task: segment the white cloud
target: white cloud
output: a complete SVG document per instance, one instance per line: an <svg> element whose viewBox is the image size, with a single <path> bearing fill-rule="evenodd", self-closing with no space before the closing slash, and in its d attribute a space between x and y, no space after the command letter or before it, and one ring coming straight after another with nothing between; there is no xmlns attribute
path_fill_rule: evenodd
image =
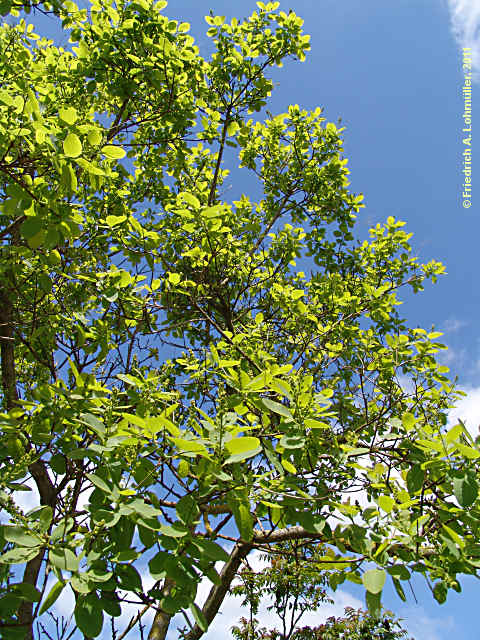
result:
<svg viewBox="0 0 480 640"><path fill-rule="evenodd" d="M468 322L455 317L451 317L446 320L443 324L443 330L446 332L453 333L458 331L466 326L468 326Z"/></svg>
<svg viewBox="0 0 480 640"><path fill-rule="evenodd" d="M463 388L467 395L458 401L456 407L449 412L449 423L453 425L459 420L462 420L473 437L477 437L479 434L480 418L480 387Z"/></svg>
<svg viewBox="0 0 480 640"><path fill-rule="evenodd" d="M460 48L466 47L470 47L472 51L472 59L474 70L474 74L478 79L480 76L480 0L448 0L453 31L458 44Z"/></svg>
<svg viewBox="0 0 480 640"><path fill-rule="evenodd" d="M454 621L452 616L437 618L430 617L421 606L408 606L401 609L398 616L403 619L402 625L407 629L410 635L419 640L443 640L454 631Z"/></svg>

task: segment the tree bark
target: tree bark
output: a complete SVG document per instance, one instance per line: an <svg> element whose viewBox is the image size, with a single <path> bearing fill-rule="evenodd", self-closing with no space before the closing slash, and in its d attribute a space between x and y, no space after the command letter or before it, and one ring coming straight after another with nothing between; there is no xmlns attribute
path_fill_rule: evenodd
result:
<svg viewBox="0 0 480 640"><path fill-rule="evenodd" d="M8 412L15 407L19 399L16 380L15 354L14 317L14 307L8 290L4 286L0 290L0 349L2 384L5 408ZM56 495L55 488L42 461L36 461L29 466L29 470L36 484L40 498L40 504L54 507ZM17 611L18 624L26 627L24 640L33 640L33 603L24 600ZM23 576L23 582L36 586L45 552L43 549L40 553L26 564Z"/></svg>
<svg viewBox="0 0 480 640"><path fill-rule="evenodd" d="M159 607L156 613L149 633L148 640L165 640L171 619L174 615L164 611ZM169 595L175 584L174 580L166 577L162 591L164 596Z"/></svg>
<svg viewBox="0 0 480 640"><path fill-rule="evenodd" d="M208 624L211 624L218 612L227 594L233 580L241 564L253 547L253 543L237 543L232 552L229 559L225 564L220 574L220 584L214 586L211 590L208 596L202 611ZM191 631L185 636L185 640L198 640L204 633L196 623Z"/></svg>
<svg viewBox="0 0 480 640"><path fill-rule="evenodd" d="M1 364L3 399L3 403L7 411L13 409L18 399L18 392L16 386L15 359L14 346L13 310L13 306L7 292L2 287L0 290L0 326Z"/></svg>

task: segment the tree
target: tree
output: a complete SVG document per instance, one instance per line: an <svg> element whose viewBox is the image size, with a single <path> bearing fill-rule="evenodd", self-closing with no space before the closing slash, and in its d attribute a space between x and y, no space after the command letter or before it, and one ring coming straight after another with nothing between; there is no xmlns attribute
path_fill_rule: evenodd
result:
<svg viewBox="0 0 480 640"><path fill-rule="evenodd" d="M293 104L284 114L261 116L274 85L267 72L287 58L303 59L309 47L299 16L278 10L278 3L262 4L244 21L206 16L214 51L208 60L201 56L187 25L164 16L165 2L95 0L87 11L68 1L37 6L56 15L69 45L63 49L40 35L22 17L31 5L1 4L16 19L3 22L1 33L0 143L1 235L0 325L2 391L0 501L9 522L1 527L2 541L11 547L0 560L15 573L9 594L0 600L3 638L30 638L55 600L71 589L75 598L75 624L86 639L100 635L105 615L117 618L128 602L139 603L138 622L146 610L155 612L149 640L164 639L174 614L183 610L191 625L186 640L200 639L215 616L246 558L256 548L268 554L274 545L299 540L325 550L316 567L326 572L331 590L346 580L365 584L370 612L378 613L382 588L388 576L403 599L402 583L415 572L425 576L440 602L450 588L459 590L458 573L476 574L478 562L478 448L461 424L447 428L447 411L459 394L436 359L439 333L408 327L398 312L398 290L405 286L418 292L445 269L435 260L424 265L411 255L409 236L392 216L370 231L370 240L356 241L352 231L363 197L350 194L340 128L325 122L320 108L310 113ZM256 183L257 200L239 192L227 168L235 164ZM195 603L198 583L207 578L213 584L206 602ZM21 509L18 492L31 492L33 509ZM231 201L226 198L228 184L234 187Z"/></svg>
<svg viewBox="0 0 480 640"><path fill-rule="evenodd" d="M296 629L289 637L293 640L390 640L405 639L408 634L391 612L386 611L379 617L371 615L361 610L355 610L351 608L346 608L344 617L337 618L333 617L328 618L326 622L316 627L304 627ZM233 631L234 637L239 640L283 640L283 636L276 630L255 627L254 634L250 633L252 628L250 622L243 618L241 618L241 627L235 627Z"/></svg>
<svg viewBox="0 0 480 640"><path fill-rule="evenodd" d="M295 542L282 544L273 549L270 557L265 556L265 560L269 560L267 566L255 571L252 567L246 567L241 570L236 584L231 591L235 595L243 596L242 606L248 608L249 617L241 617L239 624L232 627L232 635L237 640L394 640L407 637L407 632L390 611L383 611L378 615L347 607L343 618L329 617L325 623L315 626L304 626L304 613L321 611L321 604L327 602L331 604L334 602L328 597L325 587L328 583L326 571L318 569L318 561L325 550L309 544ZM273 628L265 628L258 618L261 600L271 601L266 610L274 613L279 623Z"/></svg>

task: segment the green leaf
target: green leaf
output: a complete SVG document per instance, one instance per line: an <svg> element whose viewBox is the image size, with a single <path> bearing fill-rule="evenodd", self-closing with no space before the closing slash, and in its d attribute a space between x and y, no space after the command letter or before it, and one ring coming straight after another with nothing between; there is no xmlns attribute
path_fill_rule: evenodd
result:
<svg viewBox="0 0 480 640"><path fill-rule="evenodd" d="M439 604L443 604L446 600L447 596L447 589L446 585L442 582L438 582L434 585L433 589L433 593L434 597L437 601Z"/></svg>
<svg viewBox="0 0 480 640"><path fill-rule="evenodd" d="M205 555L208 559L215 561L220 561L227 562L229 558L228 554L221 546L214 542L208 539L204 538L203 539L196 537L193 542Z"/></svg>
<svg viewBox="0 0 480 640"><path fill-rule="evenodd" d="M162 609L168 613L173 614L177 613L182 607L182 600L180 594L177 592L175 596L168 595L161 597L159 603Z"/></svg>
<svg viewBox="0 0 480 640"><path fill-rule="evenodd" d="M292 450L295 449L303 449L306 441L304 436L284 436L280 439L279 444L280 446L286 449Z"/></svg>
<svg viewBox="0 0 480 640"><path fill-rule="evenodd" d="M384 495L383 496L379 496L377 500L378 505L387 513L391 512L395 504L395 500L392 497Z"/></svg>
<svg viewBox="0 0 480 640"><path fill-rule="evenodd" d="M23 581L22 583L10 583L9 588L16 594L14 595L18 595L23 599L30 602L39 602L41 598L40 592L32 585Z"/></svg>
<svg viewBox="0 0 480 640"><path fill-rule="evenodd" d="M208 623L202 611L195 603L190 603L190 609L195 620L199 628L205 633L208 629Z"/></svg>
<svg viewBox="0 0 480 640"><path fill-rule="evenodd" d="M459 547L463 549L465 546L465 542L461 536L455 531L450 527L442 523L442 527L445 532L446 532L450 539L454 541Z"/></svg>
<svg viewBox="0 0 480 640"><path fill-rule="evenodd" d="M366 590L365 594L365 598L368 610L371 616L376 619L380 618L381 612L381 592L377 593L372 593Z"/></svg>
<svg viewBox="0 0 480 640"><path fill-rule="evenodd" d="M0 555L0 564L23 564L29 561L35 557L41 551L40 547L27 548L25 547L16 547L18 548L11 549L4 553Z"/></svg>
<svg viewBox="0 0 480 640"><path fill-rule="evenodd" d="M112 490L111 489L104 480L97 475L95 474L91 474L87 473L86 476L97 488L106 493L111 494Z"/></svg>
<svg viewBox="0 0 480 640"><path fill-rule="evenodd" d="M70 585L73 590L77 593L82 594L87 594L91 592L93 588L93 583L86 578L84 574L80 575L75 574L71 577L70 581Z"/></svg>
<svg viewBox="0 0 480 640"><path fill-rule="evenodd" d="M413 495L420 491L423 485L425 473L420 464L414 464L408 472L406 477L407 485L408 492Z"/></svg>
<svg viewBox="0 0 480 640"><path fill-rule="evenodd" d="M263 404L266 409L288 418L293 418L291 411L287 407L282 404L272 400L268 398L261 398L261 404Z"/></svg>
<svg viewBox="0 0 480 640"><path fill-rule="evenodd" d="M197 197L190 193L186 192L182 192L178 194L178 200L186 202L196 209L200 209L200 202Z"/></svg>
<svg viewBox="0 0 480 640"><path fill-rule="evenodd" d="M292 474L296 474L297 470L295 466L287 459L282 457L281 462L281 463L283 467L288 473Z"/></svg>
<svg viewBox="0 0 480 640"><path fill-rule="evenodd" d="M137 525L139 537L142 544L148 549L154 545L158 538L153 529L146 527L142 525L137 521Z"/></svg>
<svg viewBox="0 0 480 640"><path fill-rule="evenodd" d="M14 615L19 606L22 604L22 600L19 596L9 593L0 598L0 618L7 619ZM9 640L9 636L5 634L1 637Z"/></svg>
<svg viewBox="0 0 480 640"><path fill-rule="evenodd" d="M64 456L60 454L54 454L50 459L50 465L55 474L64 475L66 472L66 464Z"/></svg>
<svg viewBox="0 0 480 640"><path fill-rule="evenodd" d="M253 457L261 451L260 442L259 438L246 436L235 438L225 443L225 449L231 455L225 462L236 462Z"/></svg>
<svg viewBox="0 0 480 640"><path fill-rule="evenodd" d="M43 228L42 230L33 236L29 238L28 238L27 242L28 246L32 249L36 249L40 247L44 242L47 234L45 230Z"/></svg>
<svg viewBox="0 0 480 640"><path fill-rule="evenodd" d="M63 143L63 147L65 155L69 157L75 158L81 155L82 151L82 145L80 140L75 133L68 134Z"/></svg>
<svg viewBox="0 0 480 640"><path fill-rule="evenodd" d="M78 596L74 612L75 620L78 627L83 634L88 638L94 638L101 633L103 625L103 611L100 602L94 594L89 594L85 596Z"/></svg>
<svg viewBox="0 0 480 640"><path fill-rule="evenodd" d="M193 497L189 495L184 495L178 502L176 508L177 513L179 517L185 525L191 525L195 521L196 521L200 513L197 502Z"/></svg>
<svg viewBox="0 0 480 640"><path fill-rule="evenodd" d="M235 522L239 531L241 537L244 541L248 542L252 540L253 536L253 520L249 510L246 505L241 503L242 504L237 504L233 511Z"/></svg>
<svg viewBox="0 0 480 640"><path fill-rule="evenodd" d="M209 458L210 456L208 451L206 447L201 443L194 440L189 440L182 438L170 438L175 445L178 449L178 450L187 455L194 456L199 455L203 457Z"/></svg>
<svg viewBox="0 0 480 640"><path fill-rule="evenodd" d="M410 572L403 564L397 564L399 565L394 565L387 568L387 572L393 577L395 577L401 580L409 580L411 576Z"/></svg>
<svg viewBox="0 0 480 640"><path fill-rule="evenodd" d="M454 494L459 504L463 507L469 507L474 503L478 495L478 485L474 478L470 476L459 477L453 479Z"/></svg>
<svg viewBox="0 0 480 640"><path fill-rule="evenodd" d="M392 581L398 595L403 602L406 602L406 596L403 588L400 581L396 578L392 576Z"/></svg>
<svg viewBox="0 0 480 640"><path fill-rule="evenodd" d="M80 417L81 417L82 421L88 425L97 435L102 436L105 434L105 427L102 421L100 420L94 415L90 413L82 413Z"/></svg>
<svg viewBox="0 0 480 640"><path fill-rule="evenodd" d="M125 150L121 147L113 145L107 145L102 148L102 153L106 156L111 159L119 159L124 158L126 154Z"/></svg>
<svg viewBox="0 0 480 640"><path fill-rule="evenodd" d="M239 126L237 122L232 122L228 125L227 130L227 135L230 136L234 136L239 129Z"/></svg>
<svg viewBox="0 0 480 640"><path fill-rule="evenodd" d="M49 553L49 560L51 564L62 570L66 570L72 572L77 571L79 566L79 559L73 552L73 551L67 548L57 548L52 549Z"/></svg>
<svg viewBox="0 0 480 640"><path fill-rule="evenodd" d="M102 141L103 137L100 131L96 130L95 130L88 132L87 138L90 145L94 146L98 146Z"/></svg>
<svg viewBox="0 0 480 640"><path fill-rule="evenodd" d="M136 498L127 504L129 508L134 510L135 513L145 518L154 518L157 516L162 515L162 511L150 505L145 503L143 499L139 498Z"/></svg>
<svg viewBox="0 0 480 640"><path fill-rule="evenodd" d="M308 418L310 419L305 419L304 423L306 427L313 429L330 429L330 425L328 423L320 421L315 419L312 419Z"/></svg>
<svg viewBox="0 0 480 640"><path fill-rule="evenodd" d="M33 216L28 218L21 224L20 229L21 233L24 238L29 239L36 236L39 233L43 231L43 226L44 222L42 218L37 216Z"/></svg>
<svg viewBox="0 0 480 640"><path fill-rule="evenodd" d="M386 571L379 569L373 569L365 572L362 576L362 581L367 591L373 594L377 594L381 592L384 586L386 579Z"/></svg>
<svg viewBox="0 0 480 640"><path fill-rule="evenodd" d="M39 611L39 615L42 615L46 611L53 605L60 595L66 585L66 583L62 581L58 581L53 585L48 594L43 601Z"/></svg>
<svg viewBox="0 0 480 640"><path fill-rule="evenodd" d="M159 580L167 576L174 578L178 583L185 580L190 582L191 578L187 576L185 570L178 557L166 552L162 551L156 554L149 562L149 569L154 580Z"/></svg>
<svg viewBox="0 0 480 640"><path fill-rule="evenodd" d="M104 171L97 165L82 158L76 159L76 163L82 168L90 174L95 175L102 176L106 175Z"/></svg>
<svg viewBox="0 0 480 640"><path fill-rule="evenodd" d="M129 591L142 591L142 582L139 572L130 564L118 564L115 568L115 574L118 580L119 586L122 589Z"/></svg>
<svg viewBox="0 0 480 640"><path fill-rule="evenodd" d="M468 459L472 460L477 459L480 457L480 452L472 447L467 446L457 442L455 445L459 452Z"/></svg>
<svg viewBox="0 0 480 640"><path fill-rule="evenodd" d="M5 525L3 528L3 534L6 541L11 542L23 547L38 547L41 543L41 538L30 533L23 527L15 525Z"/></svg>
<svg viewBox="0 0 480 640"><path fill-rule="evenodd" d="M297 512L297 518L298 522L308 531L315 533L321 534L325 527L326 523L324 517L320 515L315 515L310 512L306 511L304 512Z"/></svg>
<svg viewBox="0 0 480 640"><path fill-rule="evenodd" d="M43 532L47 531L52 521L53 516L53 512L52 507L46 505L35 508L26 514L27 518L31 520L38 521Z"/></svg>
<svg viewBox="0 0 480 640"><path fill-rule="evenodd" d="M119 602L115 594L111 594L108 592L103 592L100 598L100 603L104 611L110 616L117 617L121 615L121 607Z"/></svg>
<svg viewBox="0 0 480 640"><path fill-rule="evenodd" d="M78 117L77 110L73 107L66 108L59 108L59 114L60 118L69 125L73 125L77 121Z"/></svg>
<svg viewBox="0 0 480 640"><path fill-rule="evenodd" d="M410 412L405 412L402 416L402 423L407 432L411 431L415 426L416 422L416 419L414 415Z"/></svg>
<svg viewBox="0 0 480 640"><path fill-rule="evenodd" d="M188 534L188 530L180 523L175 523L171 526L165 525L160 526L160 530L161 534L166 535L164 536L176 538L184 537Z"/></svg>
<svg viewBox="0 0 480 640"><path fill-rule="evenodd" d="M105 220L108 226L113 227L124 222L126 219L127 221L127 216L123 215L118 216L110 215L108 216L107 216Z"/></svg>
<svg viewBox="0 0 480 640"><path fill-rule="evenodd" d="M173 559L170 554L164 551L159 551L149 562L149 569L152 576L156 579L155 577L162 574L169 562Z"/></svg>
<svg viewBox="0 0 480 640"><path fill-rule="evenodd" d="M181 275L177 273L169 273L168 278L169 282L170 282L174 285L176 285L180 283L181 279Z"/></svg>

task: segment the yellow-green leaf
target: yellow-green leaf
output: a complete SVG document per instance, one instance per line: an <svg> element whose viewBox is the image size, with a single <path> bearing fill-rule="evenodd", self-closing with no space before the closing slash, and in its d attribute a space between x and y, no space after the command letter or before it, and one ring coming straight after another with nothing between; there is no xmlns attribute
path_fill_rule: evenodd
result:
<svg viewBox="0 0 480 640"><path fill-rule="evenodd" d="M257 450L260 444L260 440L255 437L245 437L235 438L226 443L225 447L231 455L242 454L248 452L252 452Z"/></svg>
<svg viewBox="0 0 480 640"><path fill-rule="evenodd" d="M102 134L98 131L97 130L93 130L88 133L87 137L89 144L93 146L97 146L101 143L103 138Z"/></svg>
<svg viewBox="0 0 480 640"><path fill-rule="evenodd" d="M63 147L65 155L69 157L75 158L81 155L82 151L82 145L80 140L75 133L68 134L63 143Z"/></svg>
<svg viewBox="0 0 480 640"><path fill-rule="evenodd" d="M44 600L41 606L39 611L39 615L41 615L53 605L58 598L65 587L66 583L61 581L57 581L53 586Z"/></svg>
<svg viewBox="0 0 480 640"><path fill-rule="evenodd" d="M381 592L384 586L386 579L386 573L384 570L376 569L372 569L365 572L362 576L362 581L367 591L373 594L377 594Z"/></svg>
<svg viewBox="0 0 480 640"><path fill-rule="evenodd" d="M73 125L77 121L78 117L77 110L73 107L66 108L59 108L59 114L60 118L69 125Z"/></svg>
<svg viewBox="0 0 480 640"><path fill-rule="evenodd" d="M119 159L124 158L126 154L125 150L121 147L113 145L107 145L102 148L102 153L106 156L111 159Z"/></svg>
<svg viewBox="0 0 480 640"><path fill-rule="evenodd" d="M298 473L296 468L291 462L286 459L281 459L281 463L283 467L286 471L290 473L294 474Z"/></svg>

